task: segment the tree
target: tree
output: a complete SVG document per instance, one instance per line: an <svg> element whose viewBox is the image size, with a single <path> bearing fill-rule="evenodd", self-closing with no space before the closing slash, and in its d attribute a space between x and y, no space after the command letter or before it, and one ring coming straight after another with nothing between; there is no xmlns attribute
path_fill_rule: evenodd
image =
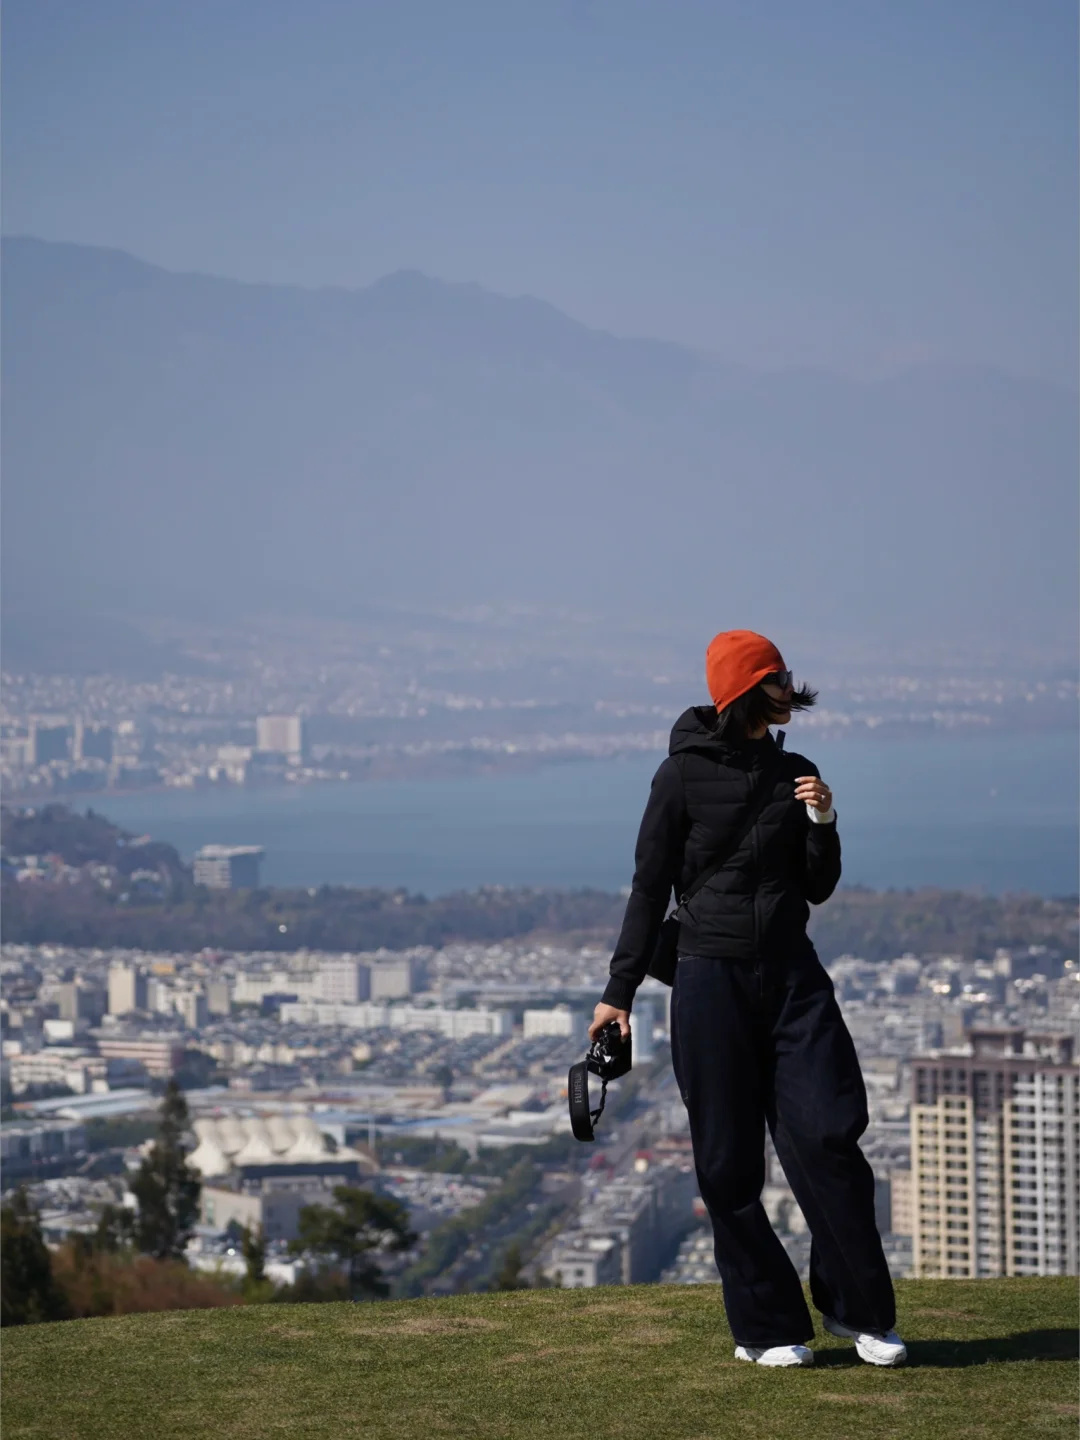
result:
<svg viewBox="0 0 1080 1440"><path fill-rule="evenodd" d="M37 1213L33 1208L24 1188L20 1188L9 1203L0 1210L0 1326L27 1324L64 1318L66 1313L64 1298L53 1277L51 1257L43 1238Z"/></svg>
<svg viewBox="0 0 1080 1440"><path fill-rule="evenodd" d="M137 1249L158 1259L182 1259L196 1220L201 1183L196 1172L187 1165L184 1137L189 1121L188 1109L179 1086L171 1079L160 1107L158 1137L130 1186L138 1204L138 1214L134 1224L134 1241Z"/></svg>
<svg viewBox="0 0 1080 1440"><path fill-rule="evenodd" d="M131 1212L124 1207L106 1204L102 1209L91 1247L99 1253L114 1254L124 1249L130 1244L133 1228L133 1218Z"/></svg>
<svg viewBox="0 0 1080 1440"><path fill-rule="evenodd" d="M180 1065L174 1076L177 1085L183 1090L206 1088L214 1084L220 1078L216 1059L204 1052L187 1047L183 1053Z"/></svg>
<svg viewBox="0 0 1080 1440"><path fill-rule="evenodd" d="M265 1278L266 1245L260 1228L253 1229L245 1225L242 1237L242 1253L246 1266L246 1279L252 1286L261 1283Z"/></svg>
<svg viewBox="0 0 1080 1440"><path fill-rule="evenodd" d="M311 1253L324 1259L335 1259L347 1266L349 1295L353 1299L384 1297L390 1292L372 1255L376 1251L401 1251L409 1248L417 1237L409 1230L407 1209L398 1201L357 1187L339 1186L332 1191L336 1206L306 1206L300 1212L298 1238L289 1244L293 1254Z"/></svg>
<svg viewBox="0 0 1080 1440"><path fill-rule="evenodd" d="M521 1275L522 1261L520 1247L516 1244L511 1244L504 1253L502 1264L495 1278L491 1288L496 1291L512 1291L530 1288L528 1280Z"/></svg>
<svg viewBox="0 0 1080 1440"><path fill-rule="evenodd" d="M245 1262L246 1272L241 1285L241 1290L245 1303L254 1304L269 1303L279 1298L279 1293L273 1282L265 1274L266 1244L260 1227L244 1226L240 1238L241 1252ZM334 1298L347 1298L342 1295Z"/></svg>

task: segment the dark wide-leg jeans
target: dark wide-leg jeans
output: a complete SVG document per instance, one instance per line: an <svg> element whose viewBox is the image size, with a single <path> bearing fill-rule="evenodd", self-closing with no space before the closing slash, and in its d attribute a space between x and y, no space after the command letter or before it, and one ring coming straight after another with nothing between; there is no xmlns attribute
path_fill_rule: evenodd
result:
<svg viewBox="0 0 1080 1440"><path fill-rule="evenodd" d="M794 957L748 963L686 955L679 958L672 999L671 1024L674 1069L689 1117L699 1190L711 1219L727 1315L737 1344L763 1346L806 1343L815 1333L796 1270L768 1220L760 1199L765 1179L765 1125L769 1130L787 1179L811 1231L810 1286L815 1307L853 1329L884 1332L895 1325L894 1292L875 1221L873 1172L857 1144L868 1123L866 1094L854 1046L835 999L832 983L810 944Z"/></svg>

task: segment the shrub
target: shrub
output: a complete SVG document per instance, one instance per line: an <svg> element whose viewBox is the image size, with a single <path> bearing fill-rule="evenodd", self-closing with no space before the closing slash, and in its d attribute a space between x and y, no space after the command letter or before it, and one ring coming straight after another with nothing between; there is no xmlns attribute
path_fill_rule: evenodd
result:
<svg viewBox="0 0 1080 1440"><path fill-rule="evenodd" d="M189 1269L181 1260L156 1260L146 1255L135 1255L125 1252L110 1253L94 1250L80 1237L65 1242L53 1255L53 1277L65 1301L68 1314L77 1318L172 1310L215 1308L243 1303L240 1295L218 1280Z"/></svg>

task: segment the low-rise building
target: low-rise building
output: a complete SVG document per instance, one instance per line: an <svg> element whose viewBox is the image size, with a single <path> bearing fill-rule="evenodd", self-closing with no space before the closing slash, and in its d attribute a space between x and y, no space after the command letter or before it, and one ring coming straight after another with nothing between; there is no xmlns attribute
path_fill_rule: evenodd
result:
<svg viewBox="0 0 1080 1440"><path fill-rule="evenodd" d="M583 1288L598 1284L630 1284L654 1282L673 1255L682 1237L698 1223L694 1210L697 1183L691 1162L680 1159L650 1163L648 1156L641 1156L643 1167L631 1176L605 1182L592 1188L579 1210L575 1226L557 1238L543 1267L546 1273L566 1287Z"/></svg>
<svg viewBox="0 0 1080 1440"><path fill-rule="evenodd" d="M258 846L231 846L216 844L207 844L197 851L194 858L193 877L196 884L216 889L256 889L259 884L259 867L265 850Z"/></svg>
<svg viewBox="0 0 1080 1440"><path fill-rule="evenodd" d="M279 1182L267 1181L266 1183L233 1187L225 1185L204 1185L200 1193L200 1218L203 1224L224 1230L232 1223L260 1233L264 1241L289 1241L298 1238L300 1212L304 1207L312 1205L330 1205L334 1203L332 1189L320 1184L299 1184L294 1188Z"/></svg>
<svg viewBox="0 0 1080 1440"><path fill-rule="evenodd" d="M97 1052L107 1060L124 1060L139 1062L149 1075L156 1078L169 1079L182 1063L184 1044L182 1035L174 1033L119 1036L112 1036L97 1032Z"/></svg>
<svg viewBox="0 0 1080 1440"><path fill-rule="evenodd" d="M65 1086L74 1093L81 1094L108 1089L108 1069L106 1060L85 1050L70 1046L49 1046L40 1050L11 1056L7 1062L12 1090L17 1096L33 1086Z"/></svg>
<svg viewBox="0 0 1080 1440"><path fill-rule="evenodd" d="M552 1248L545 1273L562 1288L591 1288L622 1283L622 1248L618 1239L610 1233L565 1232Z"/></svg>
<svg viewBox="0 0 1080 1440"><path fill-rule="evenodd" d="M81 1122L66 1120L49 1121L17 1121L4 1124L0 1129L0 1170L5 1188L30 1178L52 1173L86 1153L86 1130Z"/></svg>
<svg viewBox="0 0 1080 1440"><path fill-rule="evenodd" d="M509 1011L482 1008L451 1009L442 1007L401 1004L389 1005L371 1001L353 1005L304 1001L285 1001L280 1008L280 1020L285 1024L337 1026L362 1030L382 1028L436 1032L455 1040L462 1040L474 1035L508 1037L512 1034L512 1017Z"/></svg>
<svg viewBox="0 0 1080 1440"><path fill-rule="evenodd" d="M555 1036L580 1041L584 1040L586 1031L585 1018L581 1012L572 1010L566 1005L558 1005L550 1009L526 1009L523 1013L523 1039L530 1039L538 1037Z"/></svg>
<svg viewBox="0 0 1080 1440"><path fill-rule="evenodd" d="M275 997L283 997L296 1001L314 1001L316 997L316 979L281 968L270 971L241 971L236 977L233 985L232 1000L237 1005L262 1005Z"/></svg>
<svg viewBox="0 0 1080 1440"><path fill-rule="evenodd" d="M714 1255L714 1238L711 1228L702 1228L694 1231L685 1238L680 1245L675 1260L661 1275L662 1284L719 1284L720 1278Z"/></svg>

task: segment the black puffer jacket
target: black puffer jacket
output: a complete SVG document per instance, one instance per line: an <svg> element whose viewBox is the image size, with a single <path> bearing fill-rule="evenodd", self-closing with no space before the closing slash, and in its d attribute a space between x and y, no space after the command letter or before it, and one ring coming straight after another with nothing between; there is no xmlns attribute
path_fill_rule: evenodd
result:
<svg viewBox="0 0 1080 1440"><path fill-rule="evenodd" d="M834 892L842 870L837 824L812 824L805 806L794 799L795 778L820 774L812 763L798 754L782 751L770 734L758 741L725 742L716 735L716 712L710 707L695 707L682 714L672 732L669 755L656 773L638 837L633 884L603 1001L620 1009L630 1009L636 989L645 976L673 891L680 897L740 830L763 772L778 766L768 800L753 830L735 854L688 904L689 921L680 926L679 953L741 961L793 955L806 946L808 904L821 904Z"/></svg>

